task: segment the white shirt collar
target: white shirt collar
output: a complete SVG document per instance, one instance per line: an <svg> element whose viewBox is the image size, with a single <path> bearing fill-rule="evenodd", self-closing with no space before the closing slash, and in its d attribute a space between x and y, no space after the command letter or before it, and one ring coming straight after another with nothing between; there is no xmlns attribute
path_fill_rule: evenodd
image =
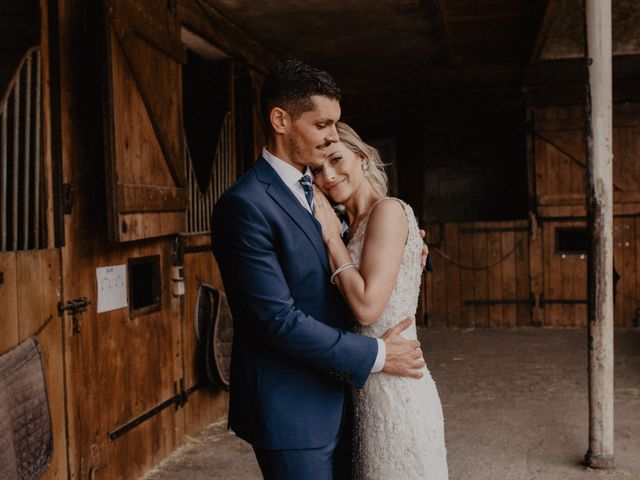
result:
<svg viewBox="0 0 640 480"><path fill-rule="evenodd" d="M309 167L306 168L304 174L290 164L270 153L265 147L262 151L262 156L274 169L286 185L290 187L290 188L298 183L300 179L303 175L309 175L313 180L313 175L312 175Z"/></svg>

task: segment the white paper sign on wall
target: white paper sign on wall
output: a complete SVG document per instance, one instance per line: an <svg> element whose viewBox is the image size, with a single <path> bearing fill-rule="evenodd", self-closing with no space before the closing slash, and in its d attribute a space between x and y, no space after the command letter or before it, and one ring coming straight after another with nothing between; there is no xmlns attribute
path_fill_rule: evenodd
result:
<svg viewBox="0 0 640 480"><path fill-rule="evenodd" d="M127 270L126 265L114 265L116 266L100 267L96 268L97 288L98 297L97 306L97 313L100 313L127 307Z"/></svg>

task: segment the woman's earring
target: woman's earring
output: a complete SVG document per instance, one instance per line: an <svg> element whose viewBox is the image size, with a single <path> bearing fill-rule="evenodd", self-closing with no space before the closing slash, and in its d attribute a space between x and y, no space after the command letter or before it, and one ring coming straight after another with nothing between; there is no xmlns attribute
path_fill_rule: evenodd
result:
<svg viewBox="0 0 640 480"><path fill-rule="evenodd" d="M368 175L368 168L369 168L367 163L364 163L362 167L364 176L367 177Z"/></svg>

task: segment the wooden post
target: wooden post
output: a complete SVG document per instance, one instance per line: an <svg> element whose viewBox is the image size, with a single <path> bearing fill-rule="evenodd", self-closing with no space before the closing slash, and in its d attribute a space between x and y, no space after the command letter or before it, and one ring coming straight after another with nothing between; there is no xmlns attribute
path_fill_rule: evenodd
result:
<svg viewBox="0 0 640 480"><path fill-rule="evenodd" d="M589 449L585 458L588 465L594 468L612 469L614 463L613 372L614 366L613 343L613 260L612 159L612 39L611 0L585 0L588 73L587 106L587 132L588 176L587 185L589 240L588 288L589 310Z"/></svg>

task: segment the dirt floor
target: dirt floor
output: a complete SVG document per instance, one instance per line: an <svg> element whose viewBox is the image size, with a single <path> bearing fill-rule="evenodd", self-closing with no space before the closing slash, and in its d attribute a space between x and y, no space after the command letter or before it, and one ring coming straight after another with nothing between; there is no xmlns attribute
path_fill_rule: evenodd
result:
<svg viewBox="0 0 640 480"><path fill-rule="evenodd" d="M450 480L640 480L640 330L619 330L615 337L615 451L616 469L609 471L595 471L580 465L588 446L588 419L586 331L549 329L483 330L420 331L427 362L438 387L444 409ZM252 480L261 478L250 447L227 431L223 420L210 427L145 476L145 480Z"/></svg>

